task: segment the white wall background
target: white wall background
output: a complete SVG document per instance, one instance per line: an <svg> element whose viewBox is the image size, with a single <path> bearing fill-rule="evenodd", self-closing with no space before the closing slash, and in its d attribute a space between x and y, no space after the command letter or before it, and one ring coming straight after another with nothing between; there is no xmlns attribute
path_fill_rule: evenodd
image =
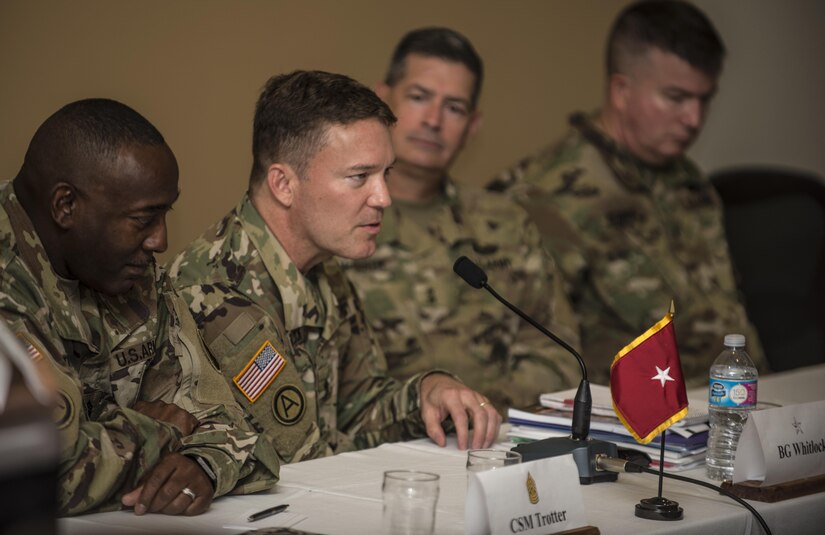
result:
<svg viewBox="0 0 825 535"><path fill-rule="evenodd" d="M690 153L706 172L742 164L767 164L806 169L825 177L825 43L825 0L694 0L695 4L706 12L722 35L728 50L728 58L705 129Z"/></svg>

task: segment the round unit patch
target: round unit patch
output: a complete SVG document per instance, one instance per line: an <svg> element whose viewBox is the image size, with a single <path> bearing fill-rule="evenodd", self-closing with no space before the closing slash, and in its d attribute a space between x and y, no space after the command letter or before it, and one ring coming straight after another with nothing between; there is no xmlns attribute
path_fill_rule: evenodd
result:
<svg viewBox="0 0 825 535"><path fill-rule="evenodd" d="M61 390L58 394L58 400L53 412L53 420L58 429L62 429L66 427L71 423L74 413L74 406L70 397Z"/></svg>
<svg viewBox="0 0 825 535"><path fill-rule="evenodd" d="M277 421L286 426L291 426L298 422L302 417L305 411L306 404L303 392L297 387L293 385L284 385L278 390L273 398L273 411Z"/></svg>

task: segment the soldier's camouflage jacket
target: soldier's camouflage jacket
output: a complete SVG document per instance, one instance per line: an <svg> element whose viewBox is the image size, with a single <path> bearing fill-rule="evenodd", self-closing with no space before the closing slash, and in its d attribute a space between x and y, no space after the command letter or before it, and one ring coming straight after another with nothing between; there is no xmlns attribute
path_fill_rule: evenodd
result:
<svg viewBox="0 0 825 535"><path fill-rule="evenodd" d="M123 296L111 297L95 292L75 282L59 279L49 264L45 250L28 217L15 196L11 182L0 185L0 315L28 347L33 358L44 360L54 376L59 401L54 417L60 432L59 506L61 515L119 509L121 496L131 490L164 453L174 451L203 459L217 476L215 495L222 495L237 487L238 492L262 490L274 484L279 470L274 450L249 427L219 374L211 367L184 302L172 292L170 283L159 268L149 268L145 281ZM201 422L191 435L183 437L177 428L130 409L137 400L158 400L175 404L193 414Z"/></svg>
<svg viewBox="0 0 825 535"><path fill-rule="evenodd" d="M605 385L609 377L609 366L617 352L663 317L674 299L676 312L674 324L684 374L689 386L707 384L709 367L721 349L724 334L738 332L747 336L747 349L761 370L767 369L758 335L748 321L735 282L723 225L721 202L709 181L688 158L679 158L666 167L653 168L633 157L596 129L590 117L576 113L571 118L571 130L560 142L543 150L500 175L487 187L497 190L508 189L536 220L545 244L564 275L572 305L580 320L584 356L588 363L591 381Z"/></svg>
<svg viewBox="0 0 825 535"><path fill-rule="evenodd" d="M472 288L457 276L451 268L459 256L467 256L485 270L493 289L573 345L578 345L578 330L560 286L553 262L543 250L538 232L525 211L507 197L446 180L443 194L432 202L418 205L396 201L386 209L374 256L360 261L340 261L364 302L368 319L386 355L391 375L402 379L431 368L443 368L455 373L469 386L490 397L501 411L509 406L523 407L538 402L539 394L576 385L581 375L575 358L492 297L487 291Z"/></svg>
<svg viewBox="0 0 825 535"><path fill-rule="evenodd" d="M312 268L306 275L299 272L246 195L236 207L170 263L170 273L178 290L186 299L212 357L225 376L252 425L272 440L283 462L292 462L424 435L418 402L420 376L402 384L387 376L385 359L364 319L363 312L349 282L333 258Z"/></svg>

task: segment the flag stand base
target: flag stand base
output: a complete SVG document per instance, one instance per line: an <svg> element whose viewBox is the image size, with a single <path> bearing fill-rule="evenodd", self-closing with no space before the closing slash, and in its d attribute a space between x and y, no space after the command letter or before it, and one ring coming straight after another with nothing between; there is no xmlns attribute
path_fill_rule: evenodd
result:
<svg viewBox="0 0 825 535"><path fill-rule="evenodd" d="M635 516L651 520L672 521L683 519L683 510L677 502L661 497L653 497L655 498L643 499L635 507Z"/></svg>

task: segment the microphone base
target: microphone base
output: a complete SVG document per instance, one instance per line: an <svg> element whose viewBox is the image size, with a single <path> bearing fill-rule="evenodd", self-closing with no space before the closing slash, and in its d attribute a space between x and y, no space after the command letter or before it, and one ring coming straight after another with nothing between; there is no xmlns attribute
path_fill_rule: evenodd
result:
<svg viewBox="0 0 825 535"><path fill-rule="evenodd" d="M584 485L595 483L612 482L618 479L617 473L598 470L596 466L596 455L600 454L614 458L618 456L618 450L616 445L605 441L589 439L583 440L574 439L570 437L554 437L519 445L511 449L521 454L523 462L562 455L571 454L578 468L580 483Z"/></svg>

